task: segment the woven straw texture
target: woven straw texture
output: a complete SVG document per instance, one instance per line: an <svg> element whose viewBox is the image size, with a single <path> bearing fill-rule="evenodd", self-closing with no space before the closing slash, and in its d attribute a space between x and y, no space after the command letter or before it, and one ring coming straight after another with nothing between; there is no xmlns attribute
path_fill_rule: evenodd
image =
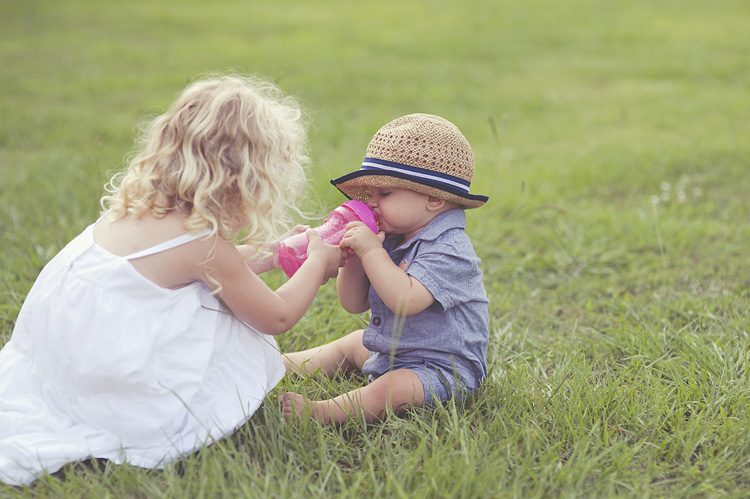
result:
<svg viewBox="0 0 750 499"><path fill-rule="evenodd" d="M474 158L471 146L456 126L441 117L425 114L411 114L396 119L382 127L375 135L367 147L366 157L393 162L449 175L471 182L474 172ZM474 208L484 205L487 199L485 196L463 196L454 194L436 187L394 176L359 171L332 181L343 193L352 199L368 202L370 195L369 187L391 187L411 190L457 203L461 208Z"/></svg>
<svg viewBox="0 0 750 499"><path fill-rule="evenodd" d="M375 135L368 146L365 156L399 163L452 175L471 182L474 172L474 158L471 146L454 124L437 116L422 114L412 114L397 119L383 126Z"/></svg>

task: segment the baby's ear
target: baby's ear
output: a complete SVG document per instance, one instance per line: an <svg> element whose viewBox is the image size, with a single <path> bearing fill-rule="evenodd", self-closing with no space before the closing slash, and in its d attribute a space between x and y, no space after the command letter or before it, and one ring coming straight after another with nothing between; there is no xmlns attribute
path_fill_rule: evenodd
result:
<svg viewBox="0 0 750 499"><path fill-rule="evenodd" d="M431 211L441 210L446 204L446 200L444 199L432 196L428 196L427 209Z"/></svg>

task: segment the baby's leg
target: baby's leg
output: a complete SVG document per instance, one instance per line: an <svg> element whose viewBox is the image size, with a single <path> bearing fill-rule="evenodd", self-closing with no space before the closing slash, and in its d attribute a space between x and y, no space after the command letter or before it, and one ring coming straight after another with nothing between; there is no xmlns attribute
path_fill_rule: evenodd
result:
<svg viewBox="0 0 750 499"><path fill-rule="evenodd" d="M345 336L325 345L306 350L282 355L287 372L299 372L307 374L313 374L319 370L331 377L340 369L360 369L371 353L362 345L363 330L357 330Z"/></svg>
<svg viewBox="0 0 750 499"><path fill-rule="evenodd" d="M399 414L411 406L421 407L424 401L424 390L422 382L415 372L408 369L400 369L384 374L366 386L352 391L332 399L320 401L313 401L295 393L286 393L281 396L284 414L287 419L294 419L302 417L309 417L316 418L325 423L340 423L351 417L357 417L363 413L367 424L383 418L388 408Z"/></svg>

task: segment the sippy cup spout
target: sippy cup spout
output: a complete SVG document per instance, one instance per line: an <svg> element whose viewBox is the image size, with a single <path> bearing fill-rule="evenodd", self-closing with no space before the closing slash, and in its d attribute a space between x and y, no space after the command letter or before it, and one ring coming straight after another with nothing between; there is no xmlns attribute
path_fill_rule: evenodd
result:
<svg viewBox="0 0 750 499"><path fill-rule="evenodd" d="M351 211L355 216L357 221L361 221L367 225L375 234L379 233L377 218L375 214L369 206L362 202L357 200L351 200L342 204L341 206Z"/></svg>

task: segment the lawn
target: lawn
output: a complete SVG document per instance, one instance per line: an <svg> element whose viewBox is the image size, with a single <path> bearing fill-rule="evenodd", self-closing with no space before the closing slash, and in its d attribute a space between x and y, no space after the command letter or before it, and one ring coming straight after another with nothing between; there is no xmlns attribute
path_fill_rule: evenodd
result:
<svg viewBox="0 0 750 499"><path fill-rule="evenodd" d="M44 264L98 215L98 199L109 173L123 166L140 118L161 111L192 77L206 72L231 71L265 74L304 103L310 120L311 186L306 208L321 218L344 198L327 181L358 168L370 137L386 122L413 111L438 114L456 123L473 146L477 169L471 192L490 195L487 206L467 212L468 229L482 262L490 304L489 378L474 400L463 404L448 403L432 412L416 411L369 426L353 421L336 428L284 422L276 396L290 387L316 398L362 383L357 377L318 382L284 380L247 425L231 437L158 472L102 463L76 464L27 488L0 487L0 497L317 497L746 497L750 486L750 259L747 254L750 243L750 4L743 0L612 0L503 0L339 2L164 1L4 0L0 20L0 345L8 340L23 299ZM282 350L307 348L357 329L367 319L343 312L329 283L299 324L278 339ZM277 271L264 278L274 287L286 278Z"/></svg>

